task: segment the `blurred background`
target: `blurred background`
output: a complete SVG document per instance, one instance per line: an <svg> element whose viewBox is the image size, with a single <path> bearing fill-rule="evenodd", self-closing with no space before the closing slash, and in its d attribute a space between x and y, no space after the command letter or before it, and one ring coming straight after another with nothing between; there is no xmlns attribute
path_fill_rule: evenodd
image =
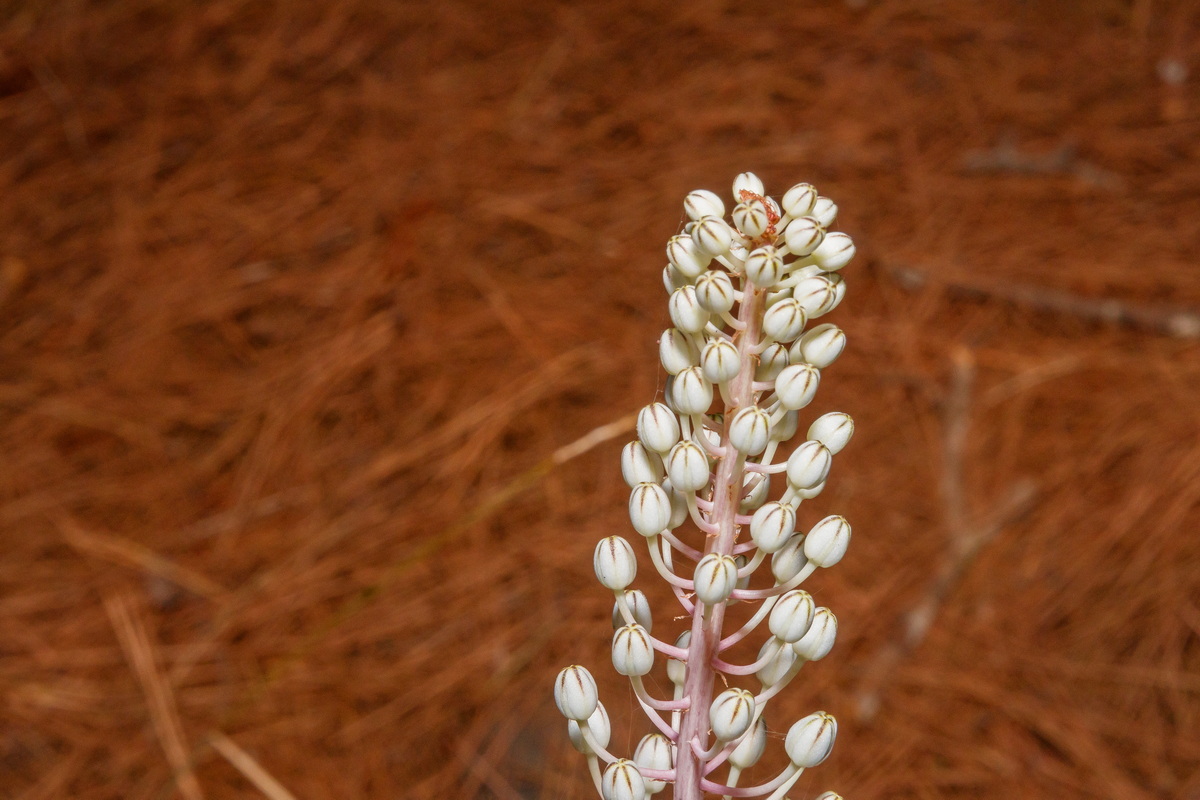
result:
<svg viewBox="0 0 1200 800"><path fill-rule="evenodd" d="M806 180L836 201L860 254L845 271L850 293L833 317L850 339L812 408L850 412L859 427L813 514L845 513L856 533L848 558L808 583L842 623L834 653L807 668L767 717L778 739L796 717L825 708L842 722L835 754L792 791L796 800L833 788L849 798L1200 798L1200 92L1200 8L1185 0L774 3L494 2L80 1L2 4L0 55L0 793L4 798L589 798L594 792L550 697L554 673L569 662L591 666L614 718L613 748L628 752L647 728L608 663L610 597L591 576L594 541L629 529L618 461L634 412L661 392L656 339L669 322L660 274L689 189L727 190L738 171L754 170L775 196ZM659 636L682 625L657 603Z"/></svg>

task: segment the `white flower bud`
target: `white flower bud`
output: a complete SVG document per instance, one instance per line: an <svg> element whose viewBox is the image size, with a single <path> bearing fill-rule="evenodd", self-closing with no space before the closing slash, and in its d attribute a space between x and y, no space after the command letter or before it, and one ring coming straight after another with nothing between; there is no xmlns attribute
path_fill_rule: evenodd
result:
<svg viewBox="0 0 1200 800"><path fill-rule="evenodd" d="M782 370L790 364L787 347L777 342L767 346L759 356L759 364L755 372L755 381L768 381L775 380Z"/></svg>
<svg viewBox="0 0 1200 800"><path fill-rule="evenodd" d="M831 412L821 416L813 422L808 431L807 439L819 441L827 447L833 455L839 453L849 441L854 432L854 423L850 416L841 412Z"/></svg>
<svg viewBox="0 0 1200 800"><path fill-rule="evenodd" d="M832 515L818 522L809 532L805 540L804 547L805 556L819 567L825 568L833 566L842 559L848 549L851 533L851 526L842 516Z"/></svg>
<svg viewBox="0 0 1200 800"><path fill-rule="evenodd" d="M671 517L668 528L672 530L679 527L689 516L689 511L686 498L683 493L674 488L670 480L668 479L663 481L662 486L669 496L671 504Z"/></svg>
<svg viewBox="0 0 1200 800"><path fill-rule="evenodd" d="M740 577L738 579L734 589L747 589L749 586L751 575L741 573L750 561L745 554L740 554L733 557ZM731 600L730 603L736 603L736 600Z"/></svg>
<svg viewBox="0 0 1200 800"><path fill-rule="evenodd" d="M790 440L795 434L798 428L798 413L795 411L787 411L772 430L771 437L772 441L777 441L781 442Z"/></svg>
<svg viewBox="0 0 1200 800"><path fill-rule="evenodd" d="M775 391L782 407L790 411L804 408L812 401L818 388L820 377L819 370L811 365L806 363L790 365L781 371L775 380Z"/></svg>
<svg viewBox="0 0 1200 800"><path fill-rule="evenodd" d="M767 733L765 720L760 717L753 728L730 754L728 758L730 765L744 771L752 767L758 762L765 751L767 740Z"/></svg>
<svg viewBox="0 0 1200 800"><path fill-rule="evenodd" d="M739 203L733 210L731 216L734 224L741 233L753 239L761 236L771 224L770 217L764 204L756 200Z"/></svg>
<svg viewBox="0 0 1200 800"><path fill-rule="evenodd" d="M694 286L689 285L676 290L672 294L668 303L669 315L675 327L689 333L698 333L704 330L710 319L710 314L699 303Z"/></svg>
<svg viewBox="0 0 1200 800"><path fill-rule="evenodd" d="M764 314L762 326L764 335L779 341L790 341L798 337L803 330L807 317L807 313L801 303L792 298L786 298L769 308Z"/></svg>
<svg viewBox="0 0 1200 800"><path fill-rule="evenodd" d="M735 740L748 730L754 719L755 706L754 695L745 689L731 688L720 693L712 702L709 713L710 723L714 737L718 740L724 742Z"/></svg>
<svg viewBox="0 0 1200 800"><path fill-rule="evenodd" d="M706 216L723 217L725 212L724 204L718 195L708 190L700 189L689 192L684 201L684 210L688 217L694 221Z"/></svg>
<svg viewBox="0 0 1200 800"><path fill-rule="evenodd" d="M686 669L686 662L674 658L668 657L667 664L667 672L669 680L674 684L681 687L685 683ZM686 650L690 644L691 630L685 630L676 638L674 646Z"/></svg>
<svg viewBox="0 0 1200 800"><path fill-rule="evenodd" d="M661 459L658 454L650 451L639 441L629 442L622 450L621 459L621 468L623 479L632 488L640 483L649 482L656 483L661 481L664 473Z"/></svg>
<svg viewBox="0 0 1200 800"><path fill-rule="evenodd" d="M819 442L810 440L799 446L788 459L786 470L789 484L799 489L810 488L825 480L831 466L832 458L829 450Z"/></svg>
<svg viewBox="0 0 1200 800"><path fill-rule="evenodd" d="M645 406L639 413L636 428L639 439L646 448L657 453L665 453L679 440L680 432L678 420L673 412L662 402Z"/></svg>
<svg viewBox="0 0 1200 800"><path fill-rule="evenodd" d="M753 194L761 196L765 194L764 186L761 180L753 173L749 172L745 172L738 175L735 179L733 185L733 195L734 199L740 202L746 199L742 196L742 192L747 191Z"/></svg>
<svg viewBox="0 0 1200 800"><path fill-rule="evenodd" d="M796 513L793 506L777 501L772 501L764 505L754 512L750 524L750 536L755 545L766 554L771 554L781 550L795 531Z"/></svg>
<svg viewBox="0 0 1200 800"><path fill-rule="evenodd" d="M785 740L785 751L794 765L801 768L815 767L827 758L833 747L837 731L836 719L825 712L816 712L796 722L789 731Z"/></svg>
<svg viewBox="0 0 1200 800"><path fill-rule="evenodd" d="M807 564L807 560L803 552L803 534L793 534L787 541L784 546L772 555L771 564L772 573L777 582L781 584L786 583L798 574Z"/></svg>
<svg viewBox="0 0 1200 800"><path fill-rule="evenodd" d="M637 561L632 547L623 537L613 535L599 541L595 549L593 562L595 574L602 585L613 591L625 590L633 581L637 571Z"/></svg>
<svg viewBox="0 0 1200 800"><path fill-rule="evenodd" d="M828 278L822 275L805 277L793 289L793 296L808 316L814 316L820 314L827 306L831 306L836 296L833 284Z"/></svg>
<svg viewBox="0 0 1200 800"><path fill-rule="evenodd" d="M612 660L614 668L619 674L627 676L641 676L650 672L654 662L654 650L648 633L640 624L634 623L620 628L615 632L612 642Z"/></svg>
<svg viewBox="0 0 1200 800"><path fill-rule="evenodd" d="M672 328L665 331L661 336L659 342L660 361L667 372L673 375L685 369L698 363L699 353L695 345L684 332L676 328Z"/></svg>
<svg viewBox="0 0 1200 800"><path fill-rule="evenodd" d="M608 766L603 775L601 786L601 792L603 800L645 800L646 794L646 789L644 780L633 761L626 759L619 759Z"/></svg>
<svg viewBox="0 0 1200 800"><path fill-rule="evenodd" d="M696 292L697 300L703 308L712 313L718 313L727 312L733 307L735 300L733 284L728 274L718 270L708 270L697 279L696 286Z"/></svg>
<svg viewBox="0 0 1200 800"><path fill-rule="evenodd" d="M770 480L768 476L760 474L749 474L745 477L743 485L748 492L739 503L739 513L746 514L751 514L766 502L770 488Z"/></svg>
<svg viewBox="0 0 1200 800"><path fill-rule="evenodd" d="M845 266L855 255L856 249L850 237L840 232L835 232L827 235L819 246L811 254L814 262L822 269L829 272L838 270Z"/></svg>
<svg viewBox="0 0 1200 800"><path fill-rule="evenodd" d="M611 737L611 723L608 715L602 703L598 703L596 709L586 722L594 740L602 747L607 747ZM593 755L594 751L584 738L578 721L571 719L568 723L568 735L573 746L577 751L585 755Z"/></svg>
<svg viewBox="0 0 1200 800"><path fill-rule="evenodd" d="M831 651L836 639L838 626L836 618L828 608L819 607L814 614L812 625L807 633L799 640L792 645L797 656L808 661L816 661L822 659Z"/></svg>
<svg viewBox="0 0 1200 800"><path fill-rule="evenodd" d="M717 384L724 383L734 378L740 370L741 364L740 356L736 347L730 341L720 338L714 338L706 343L700 355L700 364L705 378L712 383Z"/></svg>
<svg viewBox="0 0 1200 800"><path fill-rule="evenodd" d="M666 736L660 733L653 733L645 736L641 739L635 751L633 760L640 768L665 771L673 768L673 748ZM666 785L666 781L645 779L646 790L650 794L655 794L663 790Z"/></svg>
<svg viewBox="0 0 1200 800"><path fill-rule="evenodd" d="M698 562L694 574L695 596L699 601L709 605L720 603L727 599L737 583L737 565L732 556L709 553Z"/></svg>
<svg viewBox="0 0 1200 800"><path fill-rule="evenodd" d="M691 441L681 441L672 448L666 459L666 468L672 484L679 492L695 492L705 487L709 483L710 471L707 455L700 446Z"/></svg>
<svg viewBox="0 0 1200 800"><path fill-rule="evenodd" d="M596 710L598 703L598 690L593 677L587 669L578 665L572 665L562 670L557 677L554 690L556 705L561 713L569 719L577 720L587 720Z"/></svg>
<svg viewBox="0 0 1200 800"><path fill-rule="evenodd" d="M735 449L749 456L757 455L763 452L769 440L770 428L770 415L765 411L757 406L748 406L737 411L732 418L729 429L729 440Z"/></svg>
<svg viewBox="0 0 1200 800"><path fill-rule="evenodd" d="M746 257L744 271L748 280L755 285L764 288L769 288L780 281L784 273L784 264L775 246L767 245L754 250Z"/></svg>
<svg viewBox="0 0 1200 800"><path fill-rule="evenodd" d="M667 529L671 520L671 501L665 490L656 483L640 483L633 489L629 502L629 512L633 526L637 532L646 537L654 536Z"/></svg>
<svg viewBox="0 0 1200 800"><path fill-rule="evenodd" d="M827 302L818 309L810 318L811 319L825 315L834 310L842 301L846 295L847 285L845 280L840 273L828 273L826 277L832 288L832 292Z"/></svg>
<svg viewBox="0 0 1200 800"><path fill-rule="evenodd" d="M810 215L819 223L821 227L827 230L832 224L837 217L838 207L828 197L817 197Z"/></svg>
<svg viewBox="0 0 1200 800"><path fill-rule="evenodd" d="M802 500L810 500L820 495L826 485L826 481L822 481L822 482L813 487L805 489L796 489L795 494Z"/></svg>
<svg viewBox="0 0 1200 800"><path fill-rule="evenodd" d="M632 614L635 621L649 632L652 628L652 619L650 607L645 593L640 590L630 590L624 593L624 599ZM614 602L612 618L612 626L614 630L627 624L621 611L619 602Z"/></svg>
<svg viewBox="0 0 1200 800"><path fill-rule="evenodd" d="M832 791L827 791L818 796L815 800L843 800L842 796Z"/></svg>
<svg viewBox="0 0 1200 800"><path fill-rule="evenodd" d="M826 323L813 328L805 333L793 348L793 361L802 360L822 370L832 364L840 355L845 346L846 340L845 335L840 328L830 323ZM795 358L797 349L799 353L799 359Z"/></svg>
<svg viewBox="0 0 1200 800"><path fill-rule="evenodd" d="M784 238L789 251L799 257L808 256L819 246L825 236L824 229L813 217L801 217L790 221L784 231Z"/></svg>
<svg viewBox="0 0 1200 800"><path fill-rule="evenodd" d="M691 232L691 238L700 251L709 256L715 256L722 255L728 252L734 235L729 225L720 216L710 215L704 217L697 221Z"/></svg>
<svg viewBox="0 0 1200 800"><path fill-rule="evenodd" d="M764 688L771 687L780 681L794 664L797 658L791 647L785 645L779 649L775 655L762 667L755 674ZM757 660L765 656L767 648L777 641L773 638L767 640L760 649Z"/></svg>
<svg viewBox="0 0 1200 800"><path fill-rule="evenodd" d="M681 372L676 376L673 386L673 399L676 407L681 414L689 415L706 413L713 401L713 386L705 377L700 367L692 367Z"/></svg>
<svg viewBox="0 0 1200 800"><path fill-rule="evenodd" d="M666 253L671 264L684 276L691 281L697 278L707 267L711 260L711 256L701 251L690 236L681 234L671 237L668 241Z"/></svg>
<svg viewBox="0 0 1200 800"><path fill-rule="evenodd" d="M688 279L672 265L668 264L663 270L662 277L664 287L669 295L674 291L688 284Z"/></svg>
<svg viewBox="0 0 1200 800"><path fill-rule="evenodd" d="M782 206L788 215L794 218L808 215L812 210L818 196L816 189L809 183L799 183L787 191L782 198Z"/></svg>
<svg viewBox="0 0 1200 800"><path fill-rule="evenodd" d="M790 644L800 640L811 627L816 607L810 594L803 590L797 589L788 592L781 596L772 610L769 620L770 632L783 641Z"/></svg>

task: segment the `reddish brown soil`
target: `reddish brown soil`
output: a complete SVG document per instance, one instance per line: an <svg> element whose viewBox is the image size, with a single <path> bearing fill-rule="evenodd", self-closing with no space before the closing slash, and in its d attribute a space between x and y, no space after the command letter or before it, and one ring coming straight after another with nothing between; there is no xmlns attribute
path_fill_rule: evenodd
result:
<svg viewBox="0 0 1200 800"><path fill-rule="evenodd" d="M654 341L668 319L659 274L688 189L725 189L737 171L756 170L775 194L804 179L835 199L861 254L847 271L851 294L835 316L851 340L815 405L852 413L859 429L813 513L846 513L856 528L850 556L811 584L842 621L839 646L807 670L769 716L775 732L818 707L842 720L836 753L791 793L797 799L835 788L848 798L1200 798L1200 353L1193 309L1200 309L1200 11L1186 1L801 3L187 2L6 3L0 40L0 796L15 798L257 797L240 749L298 798L589 798L592 789L549 697L554 672L575 660L593 667L618 725L613 747L628 752L645 724L626 732L634 701L607 667L609 601L590 575L594 540L628 530L617 437L548 469L554 450L649 403L662 383ZM929 622L927 635L904 638L915 612Z"/></svg>

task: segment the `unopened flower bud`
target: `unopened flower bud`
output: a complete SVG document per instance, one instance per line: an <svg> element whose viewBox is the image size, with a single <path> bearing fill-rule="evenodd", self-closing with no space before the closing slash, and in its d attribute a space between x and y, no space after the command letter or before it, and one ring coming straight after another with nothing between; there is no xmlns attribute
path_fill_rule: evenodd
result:
<svg viewBox="0 0 1200 800"><path fill-rule="evenodd" d="M830 412L816 419L809 428L807 435L807 439L820 441L833 454L839 453L849 441L854 432L854 423L850 416L841 412Z"/></svg>
<svg viewBox="0 0 1200 800"><path fill-rule="evenodd" d="M823 481L828 474L832 460L830 452L824 445L817 441L809 440L799 446L788 459L786 470L789 484L799 489L809 488Z"/></svg>
<svg viewBox="0 0 1200 800"><path fill-rule="evenodd" d="M819 314L832 303L835 297L835 291L832 282L823 275L804 277L793 289L793 296L808 316L814 316Z"/></svg>
<svg viewBox="0 0 1200 800"><path fill-rule="evenodd" d="M787 411L772 430L771 437L772 441L777 441L781 442L790 440L795 434L798 429L798 413L795 411Z"/></svg>
<svg viewBox="0 0 1200 800"><path fill-rule="evenodd" d="M819 567L826 568L834 565L843 558L848 548L851 534L851 526L842 516L833 515L825 518L814 525L807 535L804 545L805 556Z"/></svg>
<svg viewBox="0 0 1200 800"><path fill-rule="evenodd" d="M829 282L832 289L831 295L826 301L814 314L810 315L810 320L827 314L834 310L842 301L846 294L847 285L845 280L840 273L827 273L826 277Z"/></svg>
<svg viewBox="0 0 1200 800"><path fill-rule="evenodd" d="M668 264L664 268L662 275L663 285L669 295L676 290L689 284L688 279L672 265Z"/></svg>
<svg viewBox="0 0 1200 800"><path fill-rule="evenodd" d="M755 200L751 200L737 204L734 208L731 215L734 224L741 233L752 239L760 237L770 225L770 217L766 208L762 202Z"/></svg>
<svg viewBox="0 0 1200 800"><path fill-rule="evenodd" d="M784 238L789 251L799 257L807 256L819 246L825 236L824 227L811 217L806 216L793 219L784 230Z"/></svg>
<svg viewBox="0 0 1200 800"><path fill-rule="evenodd" d="M764 288L769 288L780 281L784 272L783 260L774 246L767 245L754 250L746 257L744 271L749 281L755 285Z"/></svg>
<svg viewBox="0 0 1200 800"><path fill-rule="evenodd" d="M698 220L691 232L692 239L700 251L709 256L716 256L725 254L729 250L733 235L733 231L721 216L709 215Z"/></svg>
<svg viewBox="0 0 1200 800"><path fill-rule="evenodd" d="M598 690L593 677L587 669L578 665L572 665L562 670L557 677L555 685L555 702L560 712L569 719L580 721L588 719L596 710L598 703Z"/></svg>
<svg viewBox="0 0 1200 800"><path fill-rule="evenodd" d="M814 614L812 625L807 633L799 640L792 645L797 656L808 661L816 661L822 659L831 651L836 639L838 626L836 618L828 608L819 607Z"/></svg>
<svg viewBox="0 0 1200 800"><path fill-rule="evenodd" d="M796 722L789 731L785 740L785 751L794 765L801 768L815 767L827 758L833 747L837 731L836 719L825 712L816 712Z"/></svg>
<svg viewBox="0 0 1200 800"><path fill-rule="evenodd" d="M856 249L850 237L840 232L835 232L827 235L819 246L811 254L814 262L825 271L833 272L845 266L855 255Z"/></svg>
<svg viewBox="0 0 1200 800"><path fill-rule="evenodd" d="M782 199L782 206L788 215L794 218L808 215L812 210L818 196L816 189L809 183L801 183L794 186L785 193Z"/></svg>
<svg viewBox="0 0 1200 800"><path fill-rule="evenodd" d="M608 715L602 703L598 703L596 709L586 722L593 739L602 747L607 747L611 737L611 723ZM568 723L568 735L573 746L576 750L585 755L593 755L594 751L584 738L578 721L571 719Z"/></svg>
<svg viewBox="0 0 1200 800"><path fill-rule="evenodd" d="M820 369L824 369L837 360L846 346L846 334L842 333L842 329L829 321L804 333L791 349L792 362L805 361Z"/></svg>
<svg viewBox="0 0 1200 800"><path fill-rule="evenodd" d="M762 328L764 335L778 341L790 341L798 337L803 330L807 317L807 313L802 304L794 298L786 298L769 308L764 314Z"/></svg>
<svg viewBox="0 0 1200 800"><path fill-rule="evenodd" d="M700 364L705 378L712 383L717 384L724 383L734 378L740 370L741 362L737 347L727 340L722 338L714 338L706 343L700 355Z"/></svg>
<svg viewBox="0 0 1200 800"><path fill-rule="evenodd" d="M760 717L750 732L744 736L739 744L730 754L728 758L730 765L744 771L752 767L758 762L765 751L767 740L767 733L765 720Z"/></svg>
<svg viewBox="0 0 1200 800"><path fill-rule="evenodd" d="M777 501L773 501L765 504L755 511L750 521L750 536L755 545L766 554L773 554L782 548L795 531L796 517L795 509L790 505Z"/></svg>
<svg viewBox="0 0 1200 800"><path fill-rule="evenodd" d="M755 381L770 381L775 380L782 370L790 364L787 347L777 342L767 346L759 356L759 363L755 371Z"/></svg>
<svg viewBox="0 0 1200 800"><path fill-rule="evenodd" d="M637 570L637 561L632 547L624 538L614 535L600 540L595 548L593 561L595 574L602 585L613 591L625 590L634 580Z"/></svg>
<svg viewBox="0 0 1200 800"><path fill-rule="evenodd" d="M672 530L679 527L689 516L689 512L687 504L687 500L683 493L673 487L671 480L665 479L661 485L670 498L671 506L671 518L668 527Z"/></svg>
<svg viewBox="0 0 1200 800"><path fill-rule="evenodd" d="M646 448L657 453L666 453L679 440L680 432L678 420L669 407L661 402L645 406L639 413L636 428L639 439Z"/></svg>
<svg viewBox="0 0 1200 800"><path fill-rule="evenodd" d="M666 251L669 261L683 275L690 280L694 280L704 271L711 260L711 256L701 251L689 235L675 235L669 239Z"/></svg>
<svg viewBox="0 0 1200 800"><path fill-rule="evenodd" d="M784 546L772 555L771 564L771 571L776 581L780 584L786 583L796 576L807 564L807 559L803 553L803 534L794 534L785 542Z"/></svg>
<svg viewBox="0 0 1200 800"><path fill-rule="evenodd" d="M604 772L601 784L601 792L603 800L645 800L646 794L646 789L644 780L633 761L626 759L619 759L608 766Z"/></svg>
<svg viewBox="0 0 1200 800"><path fill-rule="evenodd" d="M692 441L681 441L672 448L666 459L666 467L673 486L681 492L693 492L704 488L709 481L710 471L707 456L701 447Z"/></svg>
<svg viewBox="0 0 1200 800"><path fill-rule="evenodd" d="M748 474L745 478L743 483L745 494L739 504L739 513L746 514L751 514L766 502L770 488L769 476L760 474Z"/></svg>
<svg viewBox="0 0 1200 800"><path fill-rule="evenodd" d="M615 669L619 674L627 676L641 676L650 672L654 662L654 649L648 632L640 624L634 623L619 628L615 633L612 642L612 661Z"/></svg>
<svg viewBox="0 0 1200 800"><path fill-rule="evenodd" d="M818 796L815 800L843 800L842 796L832 791L827 791Z"/></svg>
<svg viewBox="0 0 1200 800"><path fill-rule="evenodd" d="M696 285L696 292L697 300L704 309L712 313L720 313L727 312L733 307L735 300L733 284L728 274L723 271L715 270L708 270L697 279Z"/></svg>
<svg viewBox="0 0 1200 800"><path fill-rule="evenodd" d="M735 200L742 201L746 199L742 196L742 192L749 192L755 195L761 196L765 194L764 186L761 180L753 172L745 172L738 175L735 179L733 185L733 196Z"/></svg>
<svg viewBox="0 0 1200 800"><path fill-rule="evenodd" d="M754 695L745 689L731 688L720 693L711 703L709 717L713 735L717 740L725 742L735 740L748 730L754 719L755 706Z"/></svg>
<svg viewBox="0 0 1200 800"><path fill-rule="evenodd" d="M695 345L684 332L676 328L670 328L661 335L659 342L660 361L667 372L673 375L685 369L698 363L699 353Z"/></svg>
<svg viewBox="0 0 1200 800"><path fill-rule="evenodd" d="M635 751L633 760L640 768L665 771L673 768L673 749L669 739L661 733L653 733L645 736L641 739ZM665 788L667 782L659 780L644 779L648 794L656 794Z"/></svg>
<svg viewBox="0 0 1200 800"><path fill-rule="evenodd" d="M781 596L772 610L769 620L770 632L783 641L790 644L800 640L808 631L812 624L816 606L810 594L803 590L797 589L788 592Z"/></svg>
<svg viewBox="0 0 1200 800"><path fill-rule="evenodd" d="M737 565L732 556L709 553L700 560L695 569L694 577L695 595L699 601L709 605L720 603L727 599L737 583Z"/></svg>
<svg viewBox="0 0 1200 800"><path fill-rule="evenodd" d="M822 481L815 486L804 489L795 489L795 494L802 500L810 500L820 495L826 486L826 481Z"/></svg>
<svg viewBox="0 0 1200 800"><path fill-rule="evenodd" d="M627 590L624 595L624 600L633 617L633 621L638 623L648 632L652 630L652 619L650 607L645 593L640 590ZM620 602L614 602L612 618L612 625L614 630L628 624L621 611Z"/></svg>
<svg viewBox="0 0 1200 800"><path fill-rule="evenodd" d="M730 422L729 433L729 440L731 445L740 452L750 456L758 455L763 452L769 440L770 428L770 415L759 406L748 406L737 411Z"/></svg>
<svg viewBox="0 0 1200 800"><path fill-rule="evenodd" d="M678 659L668 657L667 664L667 672L669 680L674 684L678 686L683 686L685 681L686 673L686 663ZM686 650L690 644L691 630L684 630L676 639L674 643L675 647Z"/></svg>
<svg viewBox="0 0 1200 800"><path fill-rule="evenodd" d="M723 217L725 212L724 204L718 195L708 190L701 189L690 192L684 200L684 210L688 217L694 221L706 216Z"/></svg>
<svg viewBox="0 0 1200 800"><path fill-rule="evenodd" d="M836 218L838 210L837 205L833 201L826 197L817 197L810 215L819 223L821 227L827 230L833 223Z"/></svg>
<svg viewBox="0 0 1200 800"><path fill-rule="evenodd" d="M621 467L623 479L631 488L640 483L661 481L664 473L661 459L658 454L649 450L639 441L629 442L622 450L621 459Z"/></svg>
<svg viewBox="0 0 1200 800"><path fill-rule="evenodd" d="M650 482L638 484L632 491L629 502L629 511L632 524L636 531L642 535L648 537L656 535L667 529L671 520L671 502L666 492L660 485Z"/></svg>
<svg viewBox="0 0 1200 800"><path fill-rule="evenodd" d="M713 386L705 377L700 367L692 367L679 373L675 378L673 386L673 398L676 407L681 414L689 415L706 413L713 400Z"/></svg>
<svg viewBox="0 0 1200 800"><path fill-rule="evenodd" d="M797 658L791 647L786 645L779 648L773 657L754 674L766 689L781 681L787 673L796 662ZM771 646L778 641L772 637L766 641L759 651L758 660L765 656L767 648Z"/></svg>
<svg viewBox="0 0 1200 800"><path fill-rule="evenodd" d="M674 325L681 330L690 333L698 333L704 330L710 319L710 314L700 305L694 287L689 285L676 290L672 294L668 303L669 315Z"/></svg>
<svg viewBox="0 0 1200 800"><path fill-rule="evenodd" d="M819 386L820 374L818 369L807 363L789 365L781 371L775 380L775 390L781 406L788 410L797 410L805 407L812 401Z"/></svg>

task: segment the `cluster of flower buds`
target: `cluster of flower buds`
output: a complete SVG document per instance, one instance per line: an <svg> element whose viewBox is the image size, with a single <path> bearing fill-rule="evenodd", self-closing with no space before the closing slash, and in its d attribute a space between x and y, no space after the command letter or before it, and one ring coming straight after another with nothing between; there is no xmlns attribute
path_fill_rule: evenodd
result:
<svg viewBox="0 0 1200 800"><path fill-rule="evenodd" d="M821 763L833 748L837 727L834 717L819 711L792 724L783 743L790 764L776 777L758 786L738 788L739 776L762 757L768 736L763 710L807 662L822 659L834 645L838 620L798 586L816 570L837 564L847 550L851 528L842 516L826 516L805 532L796 531L798 505L821 495L834 457L850 440L854 422L844 413L829 413L811 420L804 441L777 460L778 450L799 431L800 414L813 400L823 371L841 355L846 337L835 324L809 324L836 308L846 293L841 271L856 251L848 235L829 231L838 207L805 182L790 188L779 202L766 196L760 178L745 172L735 179L730 225L722 198L707 190L693 191L683 201L689 223L668 242L663 276L672 326L659 339L660 360L668 375L664 400L641 409L636 438L622 450L621 470L630 488L629 513L634 530L644 539L655 570L670 586L692 624L671 642L655 637L647 595L632 586L638 573L635 549L626 538L614 535L600 541L594 552L595 575L614 595L612 665L626 677L655 730L641 739L630 760L609 752L610 724L592 675L583 666L569 666L558 675L554 696L574 747L586 756L595 785L603 800L642 800L672 785L675 800L699 800L707 795L783 798L805 769ZM721 655L765 623L770 634L752 664L726 662ZM675 695L669 699L652 697L642 681L662 659ZM723 632L726 609L737 601L755 609L733 633ZM772 476L787 480L778 499L770 500ZM719 675L725 690L713 696ZM828 792L818 800L839 800Z"/></svg>

